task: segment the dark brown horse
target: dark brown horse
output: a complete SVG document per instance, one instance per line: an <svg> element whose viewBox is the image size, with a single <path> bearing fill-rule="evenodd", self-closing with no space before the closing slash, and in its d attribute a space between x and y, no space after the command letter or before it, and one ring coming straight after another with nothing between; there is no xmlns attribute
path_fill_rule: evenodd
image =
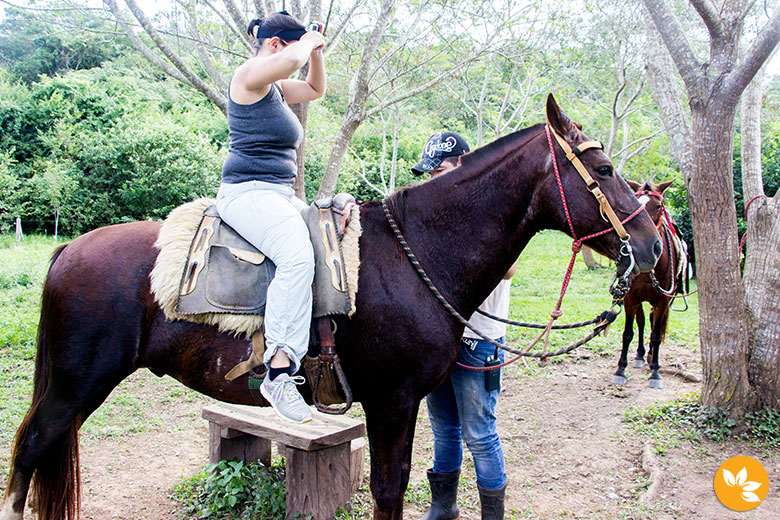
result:
<svg viewBox="0 0 780 520"><path fill-rule="evenodd" d="M635 319L638 331L638 344L636 356L633 364L634 368L643 368L645 361L644 331L645 319L643 302L647 302L652 306L649 314L651 329L647 359L651 372L648 383L651 388L663 388L663 383L659 371L659 350L666 334L670 309L674 294L681 289L685 266L677 273L681 256L673 245L675 231L665 211L663 201L663 193L673 181L664 182L657 185L649 183L642 184L632 181L627 181L640 201L644 203L648 214L656 225L662 237L663 251L655 267L651 272L638 275L633 279L630 289L624 298L625 326L622 338L622 350L617 369L611 381L615 384L625 384L626 380L625 372L629 347L633 337L633 325Z"/></svg>
<svg viewBox="0 0 780 520"><path fill-rule="evenodd" d="M20 520L32 477L34 503L42 520L74 519L78 504L77 429L123 379L141 367L171 377L206 395L232 403L255 404L246 376L227 382L225 373L250 354L250 341L218 333L215 327L166 320L150 292L149 274L157 255L154 245L161 224L140 222L106 227L89 232L56 251L44 286L32 405L17 434L5 502L0 512L0 520ZM356 315L338 320L337 349L356 400L363 402L371 453L371 489L375 502L374 519L402 519L403 495L408 484L415 424L419 402L453 370L463 328L429 292L397 243L379 203L371 201L361 206L361 266ZM570 232L554 171L545 125L540 124L507 136L464 157L462 166L448 174L390 195L387 204L431 279L460 314L469 317L501 279L534 234L545 228ZM598 204L557 144L553 145L574 230L581 237L606 229ZM580 156L621 220L641 208L632 191L614 171L608 158L599 149L589 149ZM651 270L660 252L660 239L649 216L643 212L626 223L638 270ZM546 109L551 128L574 147L588 138L562 113L550 95ZM588 245L606 256L617 259L622 245L614 231L588 241Z"/></svg>

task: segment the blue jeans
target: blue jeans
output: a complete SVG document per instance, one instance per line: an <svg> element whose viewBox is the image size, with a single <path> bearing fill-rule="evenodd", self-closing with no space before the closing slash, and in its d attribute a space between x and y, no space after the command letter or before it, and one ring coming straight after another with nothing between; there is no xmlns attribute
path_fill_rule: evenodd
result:
<svg viewBox="0 0 780 520"><path fill-rule="evenodd" d="M485 372L470 370L456 366L450 377L426 398L429 417L434 436L434 472L447 473L459 470L462 462L462 444L464 440L473 457L478 484L486 489L496 489L504 486L507 481L502 446L497 432L495 411L499 390L489 391L485 390ZM467 366L484 367L486 358L493 356L496 348L485 340L464 339L459 347L458 361ZM503 363L504 351L499 349L498 357ZM497 342L504 343L504 337Z"/></svg>

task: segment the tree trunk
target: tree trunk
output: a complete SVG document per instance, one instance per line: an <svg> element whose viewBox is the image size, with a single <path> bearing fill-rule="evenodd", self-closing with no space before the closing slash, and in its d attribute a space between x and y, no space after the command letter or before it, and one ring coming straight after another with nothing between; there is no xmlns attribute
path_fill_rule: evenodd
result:
<svg viewBox="0 0 780 520"><path fill-rule="evenodd" d="M304 138L300 145L296 151L297 169L297 174L293 186L296 196L305 201L306 200L305 191L305 157L306 135L306 130L308 118L308 111L309 103L305 102L291 105L291 109L299 120L304 130Z"/></svg>
<svg viewBox="0 0 780 520"><path fill-rule="evenodd" d="M748 231L745 266L743 278L746 292L746 302L750 315L751 354L748 364L748 373L751 385L756 392L761 407L780 409L780 207L777 194L772 201L764 197L761 163L761 111L763 92L762 84L763 74L759 73L744 92L742 103L742 171L745 202L749 205L747 211Z"/></svg>
<svg viewBox="0 0 780 520"><path fill-rule="evenodd" d="M588 269L598 269L603 267L594 254L593 250L587 246L583 246L582 251L582 257L583 261Z"/></svg>
<svg viewBox="0 0 780 520"><path fill-rule="evenodd" d="M321 183L316 198L330 196L334 194L339 173L346 151L357 129L367 115L365 109L369 94L369 85L372 75L372 63L391 16L392 11L395 0L383 0L373 28L366 41L360 59L360 63L350 86L349 103L341 127L337 136Z"/></svg>
<svg viewBox="0 0 780 520"><path fill-rule="evenodd" d="M746 278L753 278L752 270L760 270L767 281L769 298L756 294L756 286L741 278L736 211L733 193L732 156L734 118L739 97L780 41L780 11L776 6L742 60L738 60L739 42L749 4L748 0L725 0L717 6L709 1L689 0L706 28L710 38L709 57L703 62L689 44L684 30L665 0L642 0L685 85L691 112L690 132L686 139L675 133L675 126L685 134L687 120L675 104L670 81L650 70L656 99L665 116L664 121L685 178L696 250L699 286L700 333L704 375L701 399L703 407L724 407L731 418L740 419L748 412L768 406L777 408L780 385L777 368L777 325L780 312L777 279L780 275L778 236L769 234L764 244L755 246L749 256ZM665 56L653 41L655 31L649 31L650 62L663 70ZM754 255L762 256L763 267L753 267ZM758 306L755 297L770 304ZM763 345L774 338L774 348ZM669 126L668 121L678 119L677 124Z"/></svg>
<svg viewBox="0 0 780 520"><path fill-rule="evenodd" d="M356 131L363 119L363 108L354 103L350 103L347 110L333 146L324 175L317 194L317 198L329 196L334 194L339 172L347 149Z"/></svg>
<svg viewBox="0 0 780 520"><path fill-rule="evenodd" d="M701 397L703 407L725 406L733 417L740 417L753 408L755 400L747 377L748 335L744 291L740 275L737 226L732 169L734 107L726 103L692 104L693 133L696 137L692 143L692 173L685 178L694 237L697 250L697 266L699 294L700 330L704 376Z"/></svg>

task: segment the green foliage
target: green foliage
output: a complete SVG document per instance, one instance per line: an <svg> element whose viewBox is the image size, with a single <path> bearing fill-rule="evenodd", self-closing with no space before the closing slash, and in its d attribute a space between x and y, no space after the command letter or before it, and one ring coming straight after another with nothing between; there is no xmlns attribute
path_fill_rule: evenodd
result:
<svg viewBox="0 0 780 520"><path fill-rule="evenodd" d="M687 439L694 442L700 442L703 437L719 443L731 438L742 439L760 448L775 449L780 445L780 412L768 409L746 414L743 420L739 421L729 418L725 408L702 408L698 392L679 396L673 400L645 408L633 407L627 410L624 415L625 420L630 423L640 432L652 438L661 451L678 444L680 439Z"/></svg>
<svg viewBox="0 0 780 520"><path fill-rule="evenodd" d="M745 424L750 438L760 444L772 449L776 449L780 448L780 410L763 409L756 412L750 413L745 416Z"/></svg>
<svg viewBox="0 0 780 520"><path fill-rule="evenodd" d="M285 504L286 497L284 460L277 457L268 468L260 463L244 463L240 461L223 461L210 465L203 471L175 486L173 498L182 504L184 518L218 519L231 520L263 518L269 520L285 518L286 509Z"/></svg>
<svg viewBox="0 0 780 520"><path fill-rule="evenodd" d="M63 31L57 28L56 32L49 34L54 26L49 24L52 20L42 21L38 15L22 9L6 8L5 18L0 24L0 64L8 69L12 78L20 80L29 85L37 81L40 76L52 76L63 71L89 69L100 65L104 62L118 56L129 47L124 37L108 39L99 32L107 33L112 27L100 17L93 17L80 14L78 10L71 10L66 13L59 12L56 17L56 23L62 27L79 27L82 31Z"/></svg>
<svg viewBox="0 0 780 520"><path fill-rule="evenodd" d="M19 86L0 80L0 89L13 94L0 101L0 148L8 151L0 157L0 186L13 185L16 189L0 209L0 225L7 229L15 216L22 217L25 231L53 231L55 214L59 213L59 232L75 234L100 226L124 221L162 218L175 206L201 196L213 196L216 192L223 160L226 123L221 113L172 82L160 81L142 74L108 67L72 73L63 78L44 79L24 93Z"/></svg>

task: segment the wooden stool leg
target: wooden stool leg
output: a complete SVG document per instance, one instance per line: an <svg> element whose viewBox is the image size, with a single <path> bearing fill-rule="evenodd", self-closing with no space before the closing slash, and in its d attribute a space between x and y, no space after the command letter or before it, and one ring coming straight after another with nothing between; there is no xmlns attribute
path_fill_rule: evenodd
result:
<svg viewBox="0 0 780 520"><path fill-rule="evenodd" d="M311 513L314 520L331 520L339 507L349 503L350 495L350 442L336 446L309 452L290 447L286 448L286 461L287 519L293 518L296 511L304 515Z"/></svg>
<svg viewBox="0 0 780 520"><path fill-rule="evenodd" d="M209 426L210 433L209 452L209 461L214 464L222 460L240 460L246 463L259 461L269 467L271 462L271 441L250 435L228 428L223 427L210 421Z"/></svg>

